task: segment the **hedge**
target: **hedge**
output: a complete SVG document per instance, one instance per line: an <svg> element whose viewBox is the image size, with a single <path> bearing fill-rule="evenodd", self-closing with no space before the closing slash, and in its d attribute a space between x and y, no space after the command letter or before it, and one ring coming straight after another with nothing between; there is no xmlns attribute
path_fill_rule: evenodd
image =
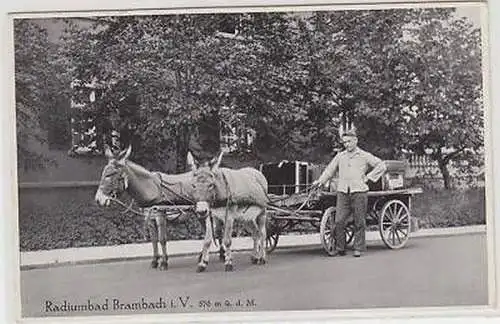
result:
<svg viewBox="0 0 500 324"><path fill-rule="evenodd" d="M19 224L20 246L21 251L30 251L77 247L101 246L145 242L144 223L143 217L130 212L123 213L124 208L119 206L104 208L97 206L93 200L95 188L85 188L29 189L19 190ZM413 201L412 212L413 216L419 218L421 227L442 227L485 224L485 205L484 188L478 188L469 190L455 191L426 191L422 194L416 196ZM168 229L168 240L202 239L204 230L195 217L188 217L180 221L171 223ZM299 224L293 228L294 232L315 232L319 230L310 223ZM237 223L234 235L241 233Z"/></svg>

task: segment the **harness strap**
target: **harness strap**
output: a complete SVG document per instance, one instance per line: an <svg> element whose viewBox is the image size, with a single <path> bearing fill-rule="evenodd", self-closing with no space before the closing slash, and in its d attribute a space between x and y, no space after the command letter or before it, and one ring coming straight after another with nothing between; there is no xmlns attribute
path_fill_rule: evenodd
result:
<svg viewBox="0 0 500 324"><path fill-rule="evenodd" d="M169 183L163 180L160 173L156 172L158 173L155 173L158 177L160 181L160 186L163 190L164 189L173 195L176 196L182 200L186 201L194 205L194 201L189 198L189 197L182 195L178 193L174 190L169 187L169 185L173 185L175 183ZM172 208L177 210L177 212L179 215L184 215L185 213L182 209L176 208L175 209L175 204L173 200L168 199L167 194L166 196L162 190L163 199L164 198L169 203L173 206Z"/></svg>
<svg viewBox="0 0 500 324"><path fill-rule="evenodd" d="M218 247L218 245L215 238L214 220L214 218L212 212L213 211L210 211L210 215L209 215L211 223L212 239L214 243L214 245L217 249Z"/></svg>
<svg viewBox="0 0 500 324"><path fill-rule="evenodd" d="M308 195L306 199L296 210L292 211L291 211L288 213L295 214L304 208L305 206L311 199L316 194L315 190L311 190ZM267 205L270 207L277 209L279 209L279 207L272 203L274 203L280 201L285 201L283 200L289 199L290 196L289 197L285 197L280 199L272 200L269 201L271 202ZM304 191L311 188L312 186L308 188L303 190ZM296 194L300 194L302 192L300 192ZM291 195L292 197L293 195L293 194Z"/></svg>
<svg viewBox="0 0 500 324"><path fill-rule="evenodd" d="M224 218L224 226L226 226L228 217L228 210L230 205L231 199L232 201L231 193L228 182L224 173L221 171L222 176L225 186L226 192L228 193L228 197L226 201L225 213ZM213 217L212 220L212 233L216 234L215 233L215 231L213 229ZM215 245L217 246L215 239L215 235L213 235L213 240ZM211 212L210 217L212 217L212 213ZM225 233L225 231L222 232ZM233 233L229 234L232 235L232 234Z"/></svg>
<svg viewBox="0 0 500 324"><path fill-rule="evenodd" d="M225 219L225 223L227 220L228 214L228 210L230 203L232 199L231 193L227 179L224 173L224 172L221 171L223 180L225 185L225 187L228 197L226 201L226 206Z"/></svg>
<svg viewBox="0 0 500 324"><path fill-rule="evenodd" d="M110 197L109 199L115 202L123 207L127 208L126 209L123 213L130 211L138 215L143 216L144 216L144 213L139 212L135 210L131 207L133 203L133 202L128 206L122 202L118 199Z"/></svg>
<svg viewBox="0 0 500 324"><path fill-rule="evenodd" d="M191 203L194 203L194 201L188 197L180 194L171 189L168 185L172 185L175 183L169 183L163 180L160 174L161 173L156 173L160 180L160 183L161 187L165 189L169 192L175 196L184 200ZM174 202L168 199L170 203L172 203Z"/></svg>

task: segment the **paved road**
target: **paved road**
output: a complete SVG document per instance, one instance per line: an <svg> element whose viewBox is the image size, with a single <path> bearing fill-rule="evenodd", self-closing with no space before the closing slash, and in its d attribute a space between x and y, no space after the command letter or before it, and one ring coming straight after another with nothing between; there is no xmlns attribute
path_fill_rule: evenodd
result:
<svg viewBox="0 0 500 324"><path fill-rule="evenodd" d="M273 252L267 265L262 266L250 265L248 253L237 253L235 259L235 272L225 274L222 264L213 257L206 273L195 273L195 257L185 257L171 258L168 272L162 272L148 268L149 261L129 261L92 265L81 265L21 271L22 308L23 316L31 317L68 315L127 314L166 312L194 312L217 311L347 309L352 308L481 305L487 304L487 271L486 238L484 234L476 234L446 237L413 238L403 250L389 250L379 242L371 244L367 253L361 259L350 256L327 258L319 247ZM89 301L93 308L108 308L100 311L81 310L69 312L57 311L73 305L88 305Z"/></svg>

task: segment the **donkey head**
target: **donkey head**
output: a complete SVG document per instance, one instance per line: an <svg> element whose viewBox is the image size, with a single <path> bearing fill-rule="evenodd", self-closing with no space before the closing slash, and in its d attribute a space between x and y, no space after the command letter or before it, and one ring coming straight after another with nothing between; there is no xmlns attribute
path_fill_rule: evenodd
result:
<svg viewBox="0 0 500 324"><path fill-rule="evenodd" d="M108 159L108 163L103 169L99 185L95 197L96 202L101 206L109 206L110 202L110 199L115 198L123 193L128 187L128 177L126 171L126 162L131 153L131 146L115 155L107 146L106 149L105 154Z"/></svg>
<svg viewBox="0 0 500 324"><path fill-rule="evenodd" d="M199 217L206 217L217 196L217 191L219 186L218 182L222 179L218 177L216 172L221 162L223 153L209 161L201 165L198 165L191 153L188 151L187 161L193 173L192 190L192 197L196 203L196 208L195 210Z"/></svg>

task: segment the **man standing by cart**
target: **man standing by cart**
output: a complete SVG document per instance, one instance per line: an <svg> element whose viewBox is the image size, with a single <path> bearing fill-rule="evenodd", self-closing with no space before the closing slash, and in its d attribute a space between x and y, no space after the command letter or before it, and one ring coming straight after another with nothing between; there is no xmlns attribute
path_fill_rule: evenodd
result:
<svg viewBox="0 0 500 324"><path fill-rule="evenodd" d="M379 158L361 149L357 145L358 141L355 127L345 130L341 130L341 139L344 146L345 150L337 154L332 160L317 180L313 182L313 188L318 188L325 185L334 175L338 170L337 196L334 237L335 241L334 251L332 256L345 255L346 236L345 231L346 222L351 212L353 213L354 225L354 231L353 256L360 257L362 252L366 250L365 234L366 226L366 219L369 188L367 184L368 181L376 182L385 171L386 169L385 163ZM370 172L366 173L371 168Z"/></svg>

